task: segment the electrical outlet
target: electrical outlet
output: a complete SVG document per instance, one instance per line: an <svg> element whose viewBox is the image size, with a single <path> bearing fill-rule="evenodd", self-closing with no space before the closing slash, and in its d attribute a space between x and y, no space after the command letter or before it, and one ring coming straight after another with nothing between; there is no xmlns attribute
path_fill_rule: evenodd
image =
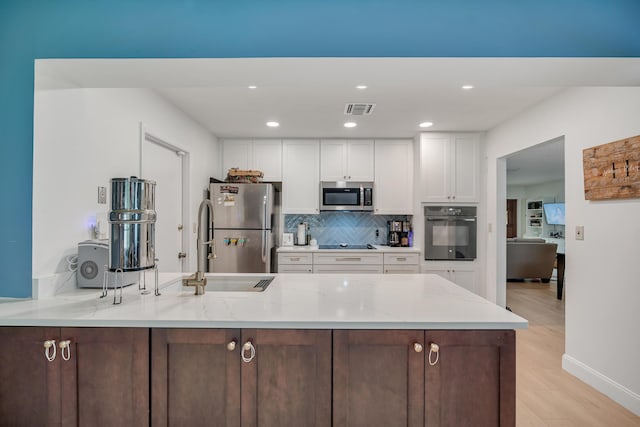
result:
<svg viewBox="0 0 640 427"><path fill-rule="evenodd" d="M107 196L106 195L106 187L100 186L98 186L98 204L104 204L108 203L106 201Z"/></svg>
<svg viewBox="0 0 640 427"><path fill-rule="evenodd" d="M578 240L584 240L584 226L576 226L575 233L575 239Z"/></svg>

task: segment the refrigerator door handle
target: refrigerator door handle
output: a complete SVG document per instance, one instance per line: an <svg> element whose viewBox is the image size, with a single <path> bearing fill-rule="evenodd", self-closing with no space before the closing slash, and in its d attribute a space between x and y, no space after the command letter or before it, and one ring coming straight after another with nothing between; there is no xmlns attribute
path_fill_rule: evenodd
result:
<svg viewBox="0 0 640 427"><path fill-rule="evenodd" d="M267 240L267 205L267 198L268 197L264 196L263 201L264 210L263 227L262 251L262 262L264 263L266 262Z"/></svg>

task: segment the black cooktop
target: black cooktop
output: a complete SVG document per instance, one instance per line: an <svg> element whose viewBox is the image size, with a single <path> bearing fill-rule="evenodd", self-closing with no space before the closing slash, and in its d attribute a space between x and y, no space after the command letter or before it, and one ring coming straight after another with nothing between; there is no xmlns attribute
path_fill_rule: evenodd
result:
<svg viewBox="0 0 640 427"><path fill-rule="evenodd" d="M326 245L319 245L319 249L357 249L361 250L366 249L376 249L375 247L369 244L364 245L352 244L346 244L342 243L344 244Z"/></svg>

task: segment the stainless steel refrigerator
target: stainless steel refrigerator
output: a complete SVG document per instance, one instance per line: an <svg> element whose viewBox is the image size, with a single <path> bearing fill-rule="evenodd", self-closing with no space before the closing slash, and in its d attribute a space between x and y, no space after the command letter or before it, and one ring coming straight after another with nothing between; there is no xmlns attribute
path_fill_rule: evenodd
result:
<svg viewBox="0 0 640 427"><path fill-rule="evenodd" d="M279 200L272 184L211 183L209 189L209 196L213 205L213 228L210 232L215 242L216 258L209 256L209 271L216 273L220 272L229 273L255 273L272 271L272 260L275 260L275 225L277 221L275 212L279 204Z"/></svg>

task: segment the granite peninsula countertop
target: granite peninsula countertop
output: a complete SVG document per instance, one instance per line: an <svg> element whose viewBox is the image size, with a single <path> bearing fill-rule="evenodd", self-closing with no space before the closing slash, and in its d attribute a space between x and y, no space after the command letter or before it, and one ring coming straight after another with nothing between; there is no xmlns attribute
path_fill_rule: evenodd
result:
<svg viewBox="0 0 640 427"><path fill-rule="evenodd" d="M526 320L439 276L431 274L412 274L394 275L372 274L272 274L275 278L264 292L207 292L202 296L195 296L193 287L183 287L181 283L184 273L160 273L159 278L161 296L155 296L152 288L150 294L141 295L136 285L124 288L123 303L118 305L113 304L114 291L110 290L107 298L100 298L101 290L79 289L47 299L31 300L0 299L0 326L113 327L224 328L368 329L513 329L526 328L529 324ZM218 274L218 276L235 276L232 274Z"/></svg>

